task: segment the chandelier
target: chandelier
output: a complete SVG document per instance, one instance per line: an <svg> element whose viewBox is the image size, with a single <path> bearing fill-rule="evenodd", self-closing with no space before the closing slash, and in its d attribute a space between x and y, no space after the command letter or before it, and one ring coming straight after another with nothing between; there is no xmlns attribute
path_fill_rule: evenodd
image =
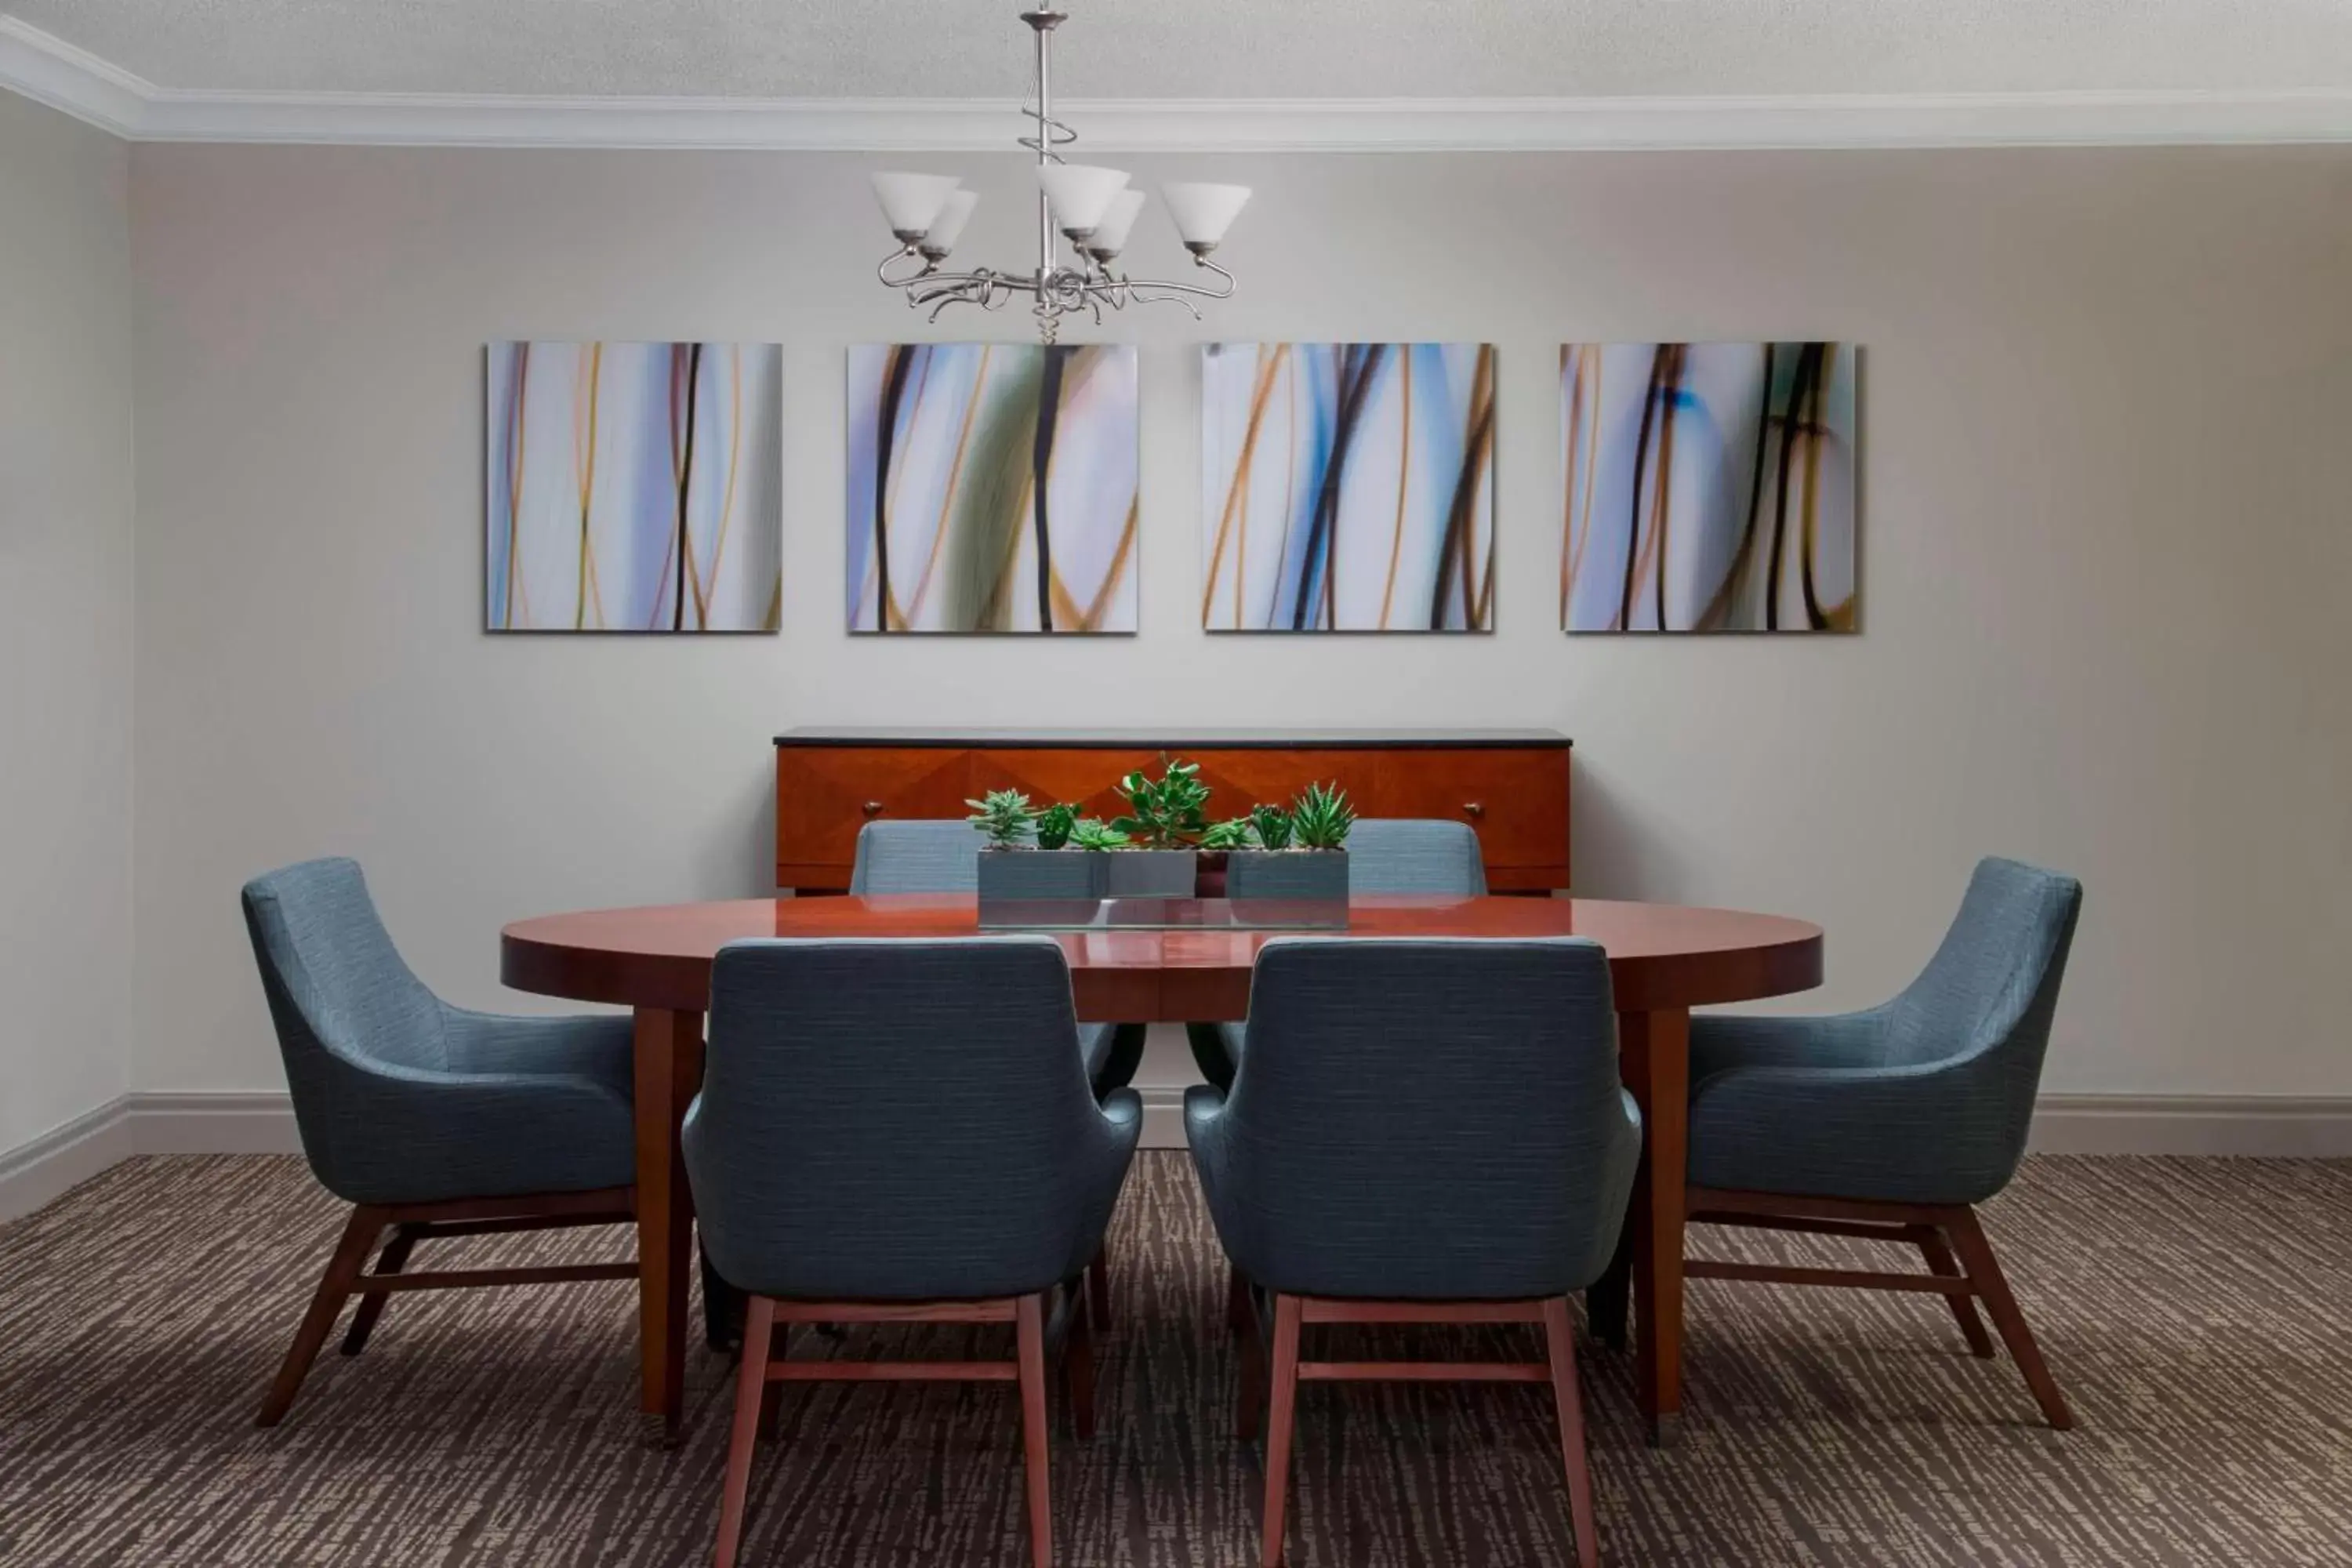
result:
<svg viewBox="0 0 2352 1568"><path fill-rule="evenodd" d="M1201 318L1191 299L1223 300L1234 293L1234 277L1209 258L1252 193L1245 185L1185 183L1162 185L1161 196L1196 267L1216 275L1215 285L1134 279L1113 268L1147 200L1120 170L1066 163L1058 150L1076 141L1076 132L1051 114L1051 37L1067 13L1034 9L1020 15L1034 34L1035 103L1023 110L1035 124L1035 134L1014 139L1037 156L1038 249L1033 270L941 269L979 200L953 176L906 172L876 173L871 181L898 247L877 269L882 283L903 291L910 308L929 307L929 321L959 302L996 311L1017 296L1028 296L1042 341L1052 343L1064 316L1085 310L1099 323L1104 307L1120 310L1131 303L1176 302ZM1057 258L1056 230L1074 254Z"/></svg>

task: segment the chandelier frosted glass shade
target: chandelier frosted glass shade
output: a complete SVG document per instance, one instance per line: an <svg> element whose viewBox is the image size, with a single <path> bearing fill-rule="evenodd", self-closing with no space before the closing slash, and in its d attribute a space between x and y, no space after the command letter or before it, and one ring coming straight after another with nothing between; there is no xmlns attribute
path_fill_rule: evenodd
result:
<svg viewBox="0 0 2352 1568"><path fill-rule="evenodd" d="M926 254L944 258L957 242L977 204L978 193L960 188L951 193L925 234L921 247Z"/></svg>
<svg viewBox="0 0 2352 1568"><path fill-rule="evenodd" d="M1087 240L1086 247L1090 253L1101 256L1115 256L1123 248L1146 202L1145 192L1130 187L1119 192L1112 200L1107 212Z"/></svg>
<svg viewBox="0 0 2352 1568"><path fill-rule="evenodd" d="M1252 194L1250 187L1232 184L1190 183L1164 184L1161 194L1185 245L1208 248L1219 244Z"/></svg>
<svg viewBox="0 0 2352 1568"><path fill-rule="evenodd" d="M961 184L954 176L903 172L878 172L871 174L871 183L892 232L905 239L927 235Z"/></svg>
<svg viewBox="0 0 2352 1568"><path fill-rule="evenodd" d="M1115 197L1127 186L1129 176L1123 171L1091 165L1045 163L1037 168L1039 183L1052 206L1057 226L1068 234L1084 234L1095 230L1102 222Z"/></svg>

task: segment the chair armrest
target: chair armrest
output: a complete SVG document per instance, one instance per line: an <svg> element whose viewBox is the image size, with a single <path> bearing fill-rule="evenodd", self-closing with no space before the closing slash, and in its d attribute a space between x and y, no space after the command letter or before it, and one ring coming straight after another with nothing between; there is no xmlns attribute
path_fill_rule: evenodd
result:
<svg viewBox="0 0 2352 1568"><path fill-rule="evenodd" d="M634 1048L634 1024L629 1015L510 1016L446 1006L444 1016L451 1070L472 1074L575 1073L611 1084L617 1066L619 1084L628 1083L627 1064Z"/></svg>
<svg viewBox="0 0 2352 1568"><path fill-rule="evenodd" d="M1883 1058L1884 1008L1835 1016L1791 1016L1694 1014L1690 1026L1690 1080L1695 1087L1716 1074L1735 1069L1777 1068L1868 1068L1877 1066Z"/></svg>

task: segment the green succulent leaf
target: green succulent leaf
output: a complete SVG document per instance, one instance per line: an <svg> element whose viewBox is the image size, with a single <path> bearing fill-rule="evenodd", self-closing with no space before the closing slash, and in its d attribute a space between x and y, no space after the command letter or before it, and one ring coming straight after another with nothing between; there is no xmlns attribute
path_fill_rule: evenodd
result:
<svg viewBox="0 0 2352 1568"><path fill-rule="evenodd" d="M1071 841L1079 850L1102 851L1126 847L1130 841L1126 833L1097 818L1087 817L1077 820L1072 829Z"/></svg>
<svg viewBox="0 0 2352 1568"><path fill-rule="evenodd" d="M1266 850L1282 850L1290 847L1294 832L1291 814L1282 806L1274 805L1259 805L1253 809L1250 820L1258 844Z"/></svg>
<svg viewBox="0 0 2352 1568"><path fill-rule="evenodd" d="M1199 841L1200 847L1205 850L1233 850L1252 847L1255 843L1255 829L1250 817L1236 817L1214 823L1205 829Z"/></svg>
<svg viewBox="0 0 2352 1568"><path fill-rule="evenodd" d="M1016 790L990 791L981 799L965 801L974 813L965 820L985 836L992 848L1016 848L1029 835L1037 814L1031 809L1026 794Z"/></svg>
<svg viewBox="0 0 2352 1568"><path fill-rule="evenodd" d="M1194 843L1209 826L1203 810L1212 792L1199 778L1198 763L1166 762L1161 778L1154 781L1140 770L1129 773L1118 786L1129 808L1113 825L1151 848L1182 847Z"/></svg>
<svg viewBox="0 0 2352 1568"><path fill-rule="evenodd" d="M1294 837L1299 848L1335 849L1342 848L1357 816L1344 792L1335 784L1311 784L1297 796L1291 813Z"/></svg>
<svg viewBox="0 0 2352 1568"><path fill-rule="evenodd" d="M1034 813L1034 828L1037 847L1045 850L1058 850L1068 845L1079 816L1079 806L1068 804L1055 804Z"/></svg>

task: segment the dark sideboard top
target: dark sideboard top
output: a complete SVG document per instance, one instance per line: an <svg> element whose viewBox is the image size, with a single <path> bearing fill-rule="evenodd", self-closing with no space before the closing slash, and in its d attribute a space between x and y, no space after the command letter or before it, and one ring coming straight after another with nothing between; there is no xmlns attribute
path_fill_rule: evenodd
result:
<svg viewBox="0 0 2352 1568"><path fill-rule="evenodd" d="M1547 729L1417 730L1115 728L1091 729L929 729L804 727L792 729L773 738L778 747L982 747L997 749L1194 749L1202 750L1334 748L1374 750L1568 749L1572 743L1567 735Z"/></svg>

